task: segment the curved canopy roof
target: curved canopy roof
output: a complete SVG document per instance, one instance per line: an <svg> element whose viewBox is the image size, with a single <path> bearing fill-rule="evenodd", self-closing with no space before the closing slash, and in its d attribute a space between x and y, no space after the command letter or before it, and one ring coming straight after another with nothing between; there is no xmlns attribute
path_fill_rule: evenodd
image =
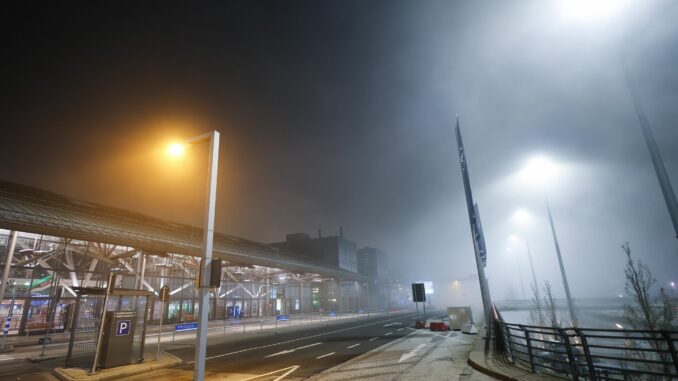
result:
<svg viewBox="0 0 678 381"><path fill-rule="evenodd" d="M176 253L201 257L202 229L192 226L175 223L120 209L71 199L61 195L31 187L8 182L0 181L0 228L131 247L150 253ZM213 256L238 265L256 265L280 268L293 272L307 272L348 280L366 281L367 277L339 269L303 262L268 245L233 236L215 233Z"/></svg>

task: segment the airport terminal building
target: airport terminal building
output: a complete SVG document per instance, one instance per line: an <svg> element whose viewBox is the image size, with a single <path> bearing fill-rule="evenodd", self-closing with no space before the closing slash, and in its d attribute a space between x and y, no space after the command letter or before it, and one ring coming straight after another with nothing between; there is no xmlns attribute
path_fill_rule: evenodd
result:
<svg viewBox="0 0 678 381"><path fill-rule="evenodd" d="M162 317L167 324L196 321L198 300L195 282L200 258L202 233L201 229L106 206L78 201L53 193L12 183L0 182L0 266L2 279L0 317L9 323L9 334L28 334L44 331L48 326L55 331L67 330L76 318L80 327L95 323L102 307L102 298L87 296L87 292L105 287L111 273L116 274L115 287L122 289L151 291L146 310L149 324L157 324ZM406 289L388 272L386 254L374 248L360 248L342 235L312 238L305 233L288 234L284 242L265 244L223 234L215 234L213 257L223 259L220 287L211 290L210 319L218 319L310 313L326 314L344 312L386 311L400 308L408 303ZM123 310L138 305L138 299L120 296L109 299L106 310ZM158 299L159 289L169 287L169 301L165 304ZM74 307L77 295L81 296L76 312Z"/></svg>

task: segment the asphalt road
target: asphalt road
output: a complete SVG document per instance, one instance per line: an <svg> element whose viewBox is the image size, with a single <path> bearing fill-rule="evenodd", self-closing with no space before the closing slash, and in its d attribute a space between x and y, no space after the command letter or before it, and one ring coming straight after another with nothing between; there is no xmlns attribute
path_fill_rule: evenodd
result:
<svg viewBox="0 0 678 381"><path fill-rule="evenodd" d="M347 319L325 323L281 329L277 333L264 331L264 333L250 332L246 335L226 335L222 337L209 337L206 366L207 375L232 375L237 381L256 376L256 380L275 379L287 373L286 379L307 377L344 362L356 356L411 333L415 318L414 312L382 315L370 318ZM175 343L163 343L163 350L181 358L186 364L176 368L160 370L128 378L128 380L144 380L157 379L192 380L195 341L191 340L182 340ZM63 365L63 359L57 359L29 365L22 361L3 361L0 366L0 380L21 379L50 380L55 379L49 374L52 368ZM147 342L147 358L151 358L155 352L155 345ZM24 373L27 366L32 367L31 373Z"/></svg>
<svg viewBox="0 0 678 381"><path fill-rule="evenodd" d="M247 340L233 343L226 342L209 346L206 367L207 376L219 374L223 377L229 374L236 379L246 379L256 376L257 380L277 378L287 374L287 379L308 377L344 362L354 357L411 333L415 314L407 313L340 323L327 326L308 328L294 332L284 332L277 335L251 338ZM158 379L185 380L192 379L194 349L189 347L166 350L186 361L181 367L159 371L150 374L133 377L127 380Z"/></svg>

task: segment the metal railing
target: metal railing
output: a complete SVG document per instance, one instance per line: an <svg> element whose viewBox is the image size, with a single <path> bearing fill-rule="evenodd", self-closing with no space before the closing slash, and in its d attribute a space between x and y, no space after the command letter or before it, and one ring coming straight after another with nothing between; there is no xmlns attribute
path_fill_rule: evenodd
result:
<svg viewBox="0 0 678 381"><path fill-rule="evenodd" d="M573 380L678 380L678 358L676 350L678 346L678 331L620 330L581 328L556 328L507 323L494 319L494 334L497 351L501 352L512 363L528 367L534 373L550 373Z"/></svg>

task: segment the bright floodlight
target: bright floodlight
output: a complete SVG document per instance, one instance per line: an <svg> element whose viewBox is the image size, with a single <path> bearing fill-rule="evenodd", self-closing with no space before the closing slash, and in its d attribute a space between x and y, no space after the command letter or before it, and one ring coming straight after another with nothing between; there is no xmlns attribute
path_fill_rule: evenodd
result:
<svg viewBox="0 0 678 381"><path fill-rule="evenodd" d="M521 172L523 179L527 182L535 184L544 184L549 182L555 178L557 173L557 166L549 159L543 156L539 156L531 159L526 163Z"/></svg>
<svg viewBox="0 0 678 381"><path fill-rule="evenodd" d="M530 217L529 213L523 209L519 209L514 213L513 217L515 220L521 223L525 223L529 221Z"/></svg>
<svg viewBox="0 0 678 381"><path fill-rule="evenodd" d="M168 147L167 151L170 156L174 157L178 157L183 155L185 151L186 147L186 145L181 143L173 143L168 146Z"/></svg>
<svg viewBox="0 0 678 381"><path fill-rule="evenodd" d="M581 21L589 21L605 19L614 16L624 8L628 0L561 0L560 4L561 12L566 18Z"/></svg>

